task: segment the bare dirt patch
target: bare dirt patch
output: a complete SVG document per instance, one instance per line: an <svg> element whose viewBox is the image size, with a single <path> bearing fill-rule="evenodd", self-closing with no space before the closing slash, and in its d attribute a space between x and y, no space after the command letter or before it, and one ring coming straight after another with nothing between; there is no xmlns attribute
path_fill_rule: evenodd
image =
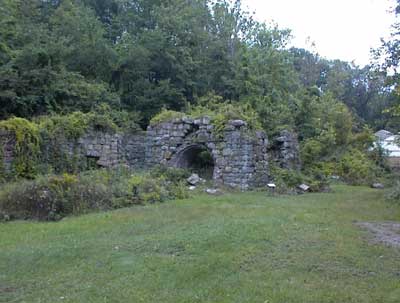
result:
<svg viewBox="0 0 400 303"><path fill-rule="evenodd" d="M372 241L374 244L378 243L400 248L400 222L377 222L373 223L367 222L363 222L355 224L360 227L369 231L374 237Z"/></svg>

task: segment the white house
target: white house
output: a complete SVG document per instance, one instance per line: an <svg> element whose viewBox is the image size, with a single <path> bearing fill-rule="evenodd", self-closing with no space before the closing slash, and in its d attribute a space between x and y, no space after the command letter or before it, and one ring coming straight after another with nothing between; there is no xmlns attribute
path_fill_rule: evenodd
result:
<svg viewBox="0 0 400 303"><path fill-rule="evenodd" d="M400 169L400 135L395 135L385 130L381 130L374 134L377 138L377 141L386 152L390 166L394 168Z"/></svg>

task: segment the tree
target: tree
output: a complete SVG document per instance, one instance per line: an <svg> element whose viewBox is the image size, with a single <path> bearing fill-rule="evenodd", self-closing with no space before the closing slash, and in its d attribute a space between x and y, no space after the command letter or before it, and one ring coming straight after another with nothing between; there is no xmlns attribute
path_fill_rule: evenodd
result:
<svg viewBox="0 0 400 303"><path fill-rule="evenodd" d="M391 115L392 121L396 128L400 128L400 74L399 70L400 64L400 22L396 21L396 23L392 25L392 31L391 38L387 40L382 39L382 44L380 48L373 50L373 54L375 58L375 65L379 71L383 73L386 77L386 86L389 87L395 100L394 104L384 112ZM396 0L397 5L393 12L398 19L400 15L400 0Z"/></svg>

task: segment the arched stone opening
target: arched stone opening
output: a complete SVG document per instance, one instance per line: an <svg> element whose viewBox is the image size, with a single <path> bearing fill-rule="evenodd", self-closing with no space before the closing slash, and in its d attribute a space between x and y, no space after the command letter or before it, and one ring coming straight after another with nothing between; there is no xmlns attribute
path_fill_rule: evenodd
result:
<svg viewBox="0 0 400 303"><path fill-rule="evenodd" d="M196 173L202 178L209 180L213 178L215 163L211 151L205 146L201 144L196 144L187 147L181 151L177 153L173 160L172 164L176 167L181 168L187 169L194 173Z"/></svg>

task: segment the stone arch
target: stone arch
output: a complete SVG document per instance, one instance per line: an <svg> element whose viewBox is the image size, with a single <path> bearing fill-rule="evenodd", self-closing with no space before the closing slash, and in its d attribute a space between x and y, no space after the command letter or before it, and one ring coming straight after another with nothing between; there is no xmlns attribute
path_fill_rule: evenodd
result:
<svg viewBox="0 0 400 303"><path fill-rule="evenodd" d="M249 188L264 186L268 183L268 160L267 153L268 139L263 131L253 131L248 128L246 122L241 120L233 120L227 121L225 128L217 130L209 117L194 119L185 117L149 126L147 133L145 158L147 167L151 167L159 164L180 167L187 167L193 160L193 156L206 147L212 156L214 166L212 179L216 185L222 185L245 190Z"/></svg>
<svg viewBox="0 0 400 303"><path fill-rule="evenodd" d="M171 159L168 164L171 166L179 168L189 169L198 174L202 177L208 179L214 179L216 167L216 163L215 154L212 148L203 143L191 143L193 144L188 144L178 149ZM208 155L209 159L203 157Z"/></svg>

